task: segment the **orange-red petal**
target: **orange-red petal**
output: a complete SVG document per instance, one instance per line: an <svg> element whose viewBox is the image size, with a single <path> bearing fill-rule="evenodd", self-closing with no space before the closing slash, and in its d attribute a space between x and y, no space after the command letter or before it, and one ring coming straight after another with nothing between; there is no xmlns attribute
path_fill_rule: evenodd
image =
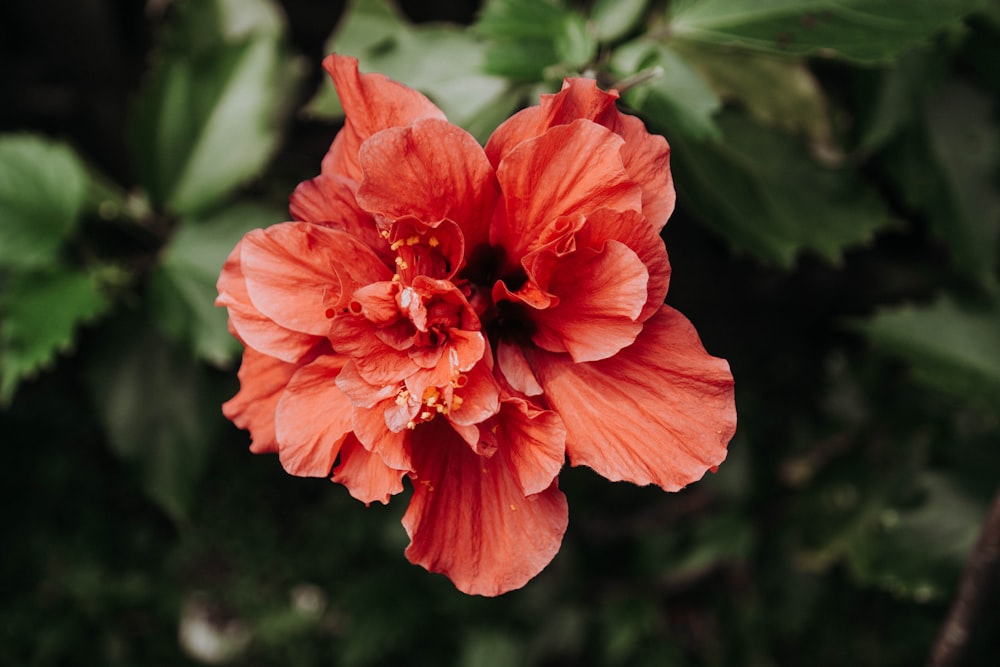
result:
<svg viewBox="0 0 1000 667"><path fill-rule="evenodd" d="M622 212L602 209L588 216L585 225L574 234L577 247L601 248L607 240L619 241L630 248L638 257L648 272L647 295L646 303L638 319L643 322L661 308L668 290L671 271L667 253L662 239L639 215L632 211Z"/></svg>
<svg viewBox="0 0 1000 667"><path fill-rule="evenodd" d="M502 246L507 252L507 262L514 265L525 254L536 247L548 224L560 217L587 213L602 208L618 210L641 210L641 190L628 178L619 156L622 139L605 128L586 120L581 120L568 125L554 127L541 136L521 143L504 158L496 171L506 205L502 215L496 218L490 232L491 244Z"/></svg>
<svg viewBox="0 0 1000 667"><path fill-rule="evenodd" d="M423 118L445 118L443 113L421 93L377 73L361 74L358 70L358 61L354 58L335 54L327 57L323 62L323 66L332 78L345 114L345 123L322 162L322 173L342 175L356 182L361 182L361 169L357 158L361 144L375 133L388 128L406 125Z"/></svg>
<svg viewBox="0 0 1000 667"><path fill-rule="evenodd" d="M619 118L619 125L617 131L626 140L622 150L622 158L626 169L631 177L642 188L642 211L655 232L659 233L667 222L675 207L676 197L672 176L669 166L670 148L664 137L649 133L640 119L633 116L621 114Z"/></svg>
<svg viewBox="0 0 1000 667"><path fill-rule="evenodd" d="M514 397L505 399L497 419L497 430L496 435L499 446L505 447L522 493L529 495L542 492L554 482L565 460L566 429L560 417L553 411L539 409L523 399Z"/></svg>
<svg viewBox="0 0 1000 667"><path fill-rule="evenodd" d="M673 211L676 197L669 165L670 147L662 136L650 134L641 120L633 116L620 113L615 104L618 98L617 91L601 91L593 79L574 78L565 80L561 91L551 95L542 95L540 105L521 111L503 123L489 139L485 151L492 164L499 165L503 158L519 144L543 133L550 128L571 123L579 119L587 119L607 128L624 138L625 142L621 149L623 165L629 176L642 189L642 212L656 232L660 231Z"/></svg>
<svg viewBox="0 0 1000 667"><path fill-rule="evenodd" d="M298 476L321 477L328 476L343 442L352 430L353 404L334 382L345 362L344 358L333 355L323 355L297 371L288 384L278 403L275 415L276 438L279 444L280 461L287 472Z"/></svg>
<svg viewBox="0 0 1000 667"><path fill-rule="evenodd" d="M336 175L321 174L315 178L300 183L289 198L290 212L294 220L321 224L350 234L363 242L388 266L395 260L388 243L380 234L373 217L358 205L355 196L357 185L345 177Z"/></svg>
<svg viewBox="0 0 1000 667"><path fill-rule="evenodd" d="M497 345L497 365L505 381L516 391L527 396L536 396L541 394L543 390L526 359L520 346L502 339Z"/></svg>
<svg viewBox="0 0 1000 667"><path fill-rule="evenodd" d="M370 452L362 446L355 436L350 436L344 442L340 450L340 458L332 476L332 481L342 484L347 488L351 496L367 505L374 501L387 504L391 496L403 491L402 477L406 472L388 467L379 456Z"/></svg>
<svg viewBox="0 0 1000 667"><path fill-rule="evenodd" d="M278 446L275 434L275 412L280 398L292 376L299 366L263 354L247 346L244 351L241 365L238 373L240 388L236 395L222 406L223 414L239 428L249 430L251 437L250 451L258 454L278 452Z"/></svg>
<svg viewBox="0 0 1000 667"><path fill-rule="evenodd" d="M345 233L311 223L289 222L249 232L242 241L241 262L249 298L258 311L282 327L315 336L326 336L330 327L330 321L359 286L391 278L391 272L365 244Z"/></svg>
<svg viewBox="0 0 1000 667"><path fill-rule="evenodd" d="M658 314L649 319L636 342L610 359L587 363L574 363L565 355L533 351L528 355L551 407L561 415L567 429L567 452L572 465L587 465L610 480L628 480L641 485L654 483L671 492L701 478L705 471L721 463L736 426L733 379L727 361L707 354L693 326L682 314L665 305Z"/></svg>
<svg viewBox="0 0 1000 667"><path fill-rule="evenodd" d="M537 328L532 339L540 347L551 352L568 352L574 361L580 362L604 359L633 343L643 327L637 320L647 300L648 273L644 265L632 250L619 241L607 241L602 250L583 248L560 259L551 275L547 289L560 299L554 307L531 312L529 316Z"/></svg>
<svg viewBox="0 0 1000 667"><path fill-rule="evenodd" d="M568 522L568 509L565 497L554 483L543 491L526 497L520 487L515 466L503 444L491 458L478 455L444 422L436 420L426 426L413 450L415 472L412 476L414 490L403 524L411 541L406 551L409 560L430 570L447 575L459 590L469 594L495 596L521 587L540 572L557 553Z"/></svg>
<svg viewBox="0 0 1000 667"><path fill-rule="evenodd" d="M277 324L271 319L260 312L252 302L248 293L240 259L243 246L242 239L235 247L225 262L217 283L218 297L215 303L228 309L230 328L244 344L267 355L289 363L296 363L311 352L322 339L315 336L288 329Z"/></svg>
<svg viewBox="0 0 1000 667"><path fill-rule="evenodd" d="M366 210L391 221L411 216L425 223L435 223L447 219L456 221L463 230L467 249L486 241L498 191L493 170L476 140L464 130L445 121L429 119L418 121L408 126L389 129L374 135L360 147L360 160L364 177L357 194L358 203Z"/></svg>

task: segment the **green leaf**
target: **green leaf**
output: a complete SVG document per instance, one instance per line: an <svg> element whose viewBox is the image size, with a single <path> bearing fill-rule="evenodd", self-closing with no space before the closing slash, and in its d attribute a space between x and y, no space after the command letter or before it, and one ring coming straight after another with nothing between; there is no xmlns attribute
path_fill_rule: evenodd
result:
<svg viewBox="0 0 1000 667"><path fill-rule="evenodd" d="M116 454L135 467L145 493L176 521L184 521L194 503L196 486L202 477L210 450L225 424L219 411L219 403L207 382L204 371L185 354L159 337L141 321L129 318L119 318L102 331L100 346L90 355L87 377L98 413L107 431L110 446Z"/></svg>
<svg viewBox="0 0 1000 667"><path fill-rule="evenodd" d="M771 53L794 55L823 55L865 63L888 61L905 49L927 41L935 33L982 6L982 0L678 0L670 4L670 39L730 45Z"/></svg>
<svg viewBox="0 0 1000 667"><path fill-rule="evenodd" d="M337 29L326 44L326 51L358 57L361 71L378 72L424 93L437 104L451 121L469 131L482 141L519 105L520 97L505 78L484 73L486 46L470 32L460 27L445 24L411 25L386 0L359 0L351 5ZM331 82L325 76L319 89L305 109L312 116L332 119L342 115L343 111Z"/></svg>
<svg viewBox="0 0 1000 667"><path fill-rule="evenodd" d="M826 99L818 81L802 60L776 57L771 55L725 48L693 42L678 41L674 47L708 83L718 96L727 102L736 104L745 109L752 118L763 126L806 137L815 157L832 161L840 155L841 149L835 144Z"/></svg>
<svg viewBox="0 0 1000 667"><path fill-rule="evenodd" d="M259 174L276 148L298 77L296 64L283 46L284 22L269 0L253 0L235 5L232 0L183 3L154 62L149 78L136 104L134 124L135 156L141 183L149 192L154 206L185 214L201 211L221 201L243 182Z"/></svg>
<svg viewBox="0 0 1000 667"><path fill-rule="evenodd" d="M88 185L86 168L74 151L64 144L33 135L9 135L0 138L0 266L21 269L49 266L55 262L62 245L72 232L84 207Z"/></svg>
<svg viewBox="0 0 1000 667"><path fill-rule="evenodd" d="M594 37L600 42L613 42L626 36L640 24L650 1L646 0L597 0L592 8L589 19L589 23L593 28Z"/></svg>
<svg viewBox="0 0 1000 667"><path fill-rule="evenodd" d="M915 379L927 385L992 409L1000 405L1000 300L994 299L991 303L970 305L957 303L946 295L929 306L905 306L881 312L860 327L877 348L908 363Z"/></svg>
<svg viewBox="0 0 1000 667"><path fill-rule="evenodd" d="M490 40L485 66L486 71L502 76L528 81L557 80L570 73L577 72L590 62L596 52L597 45L590 33L582 16L557 2L548 0L489 0L483 8L475 29Z"/></svg>
<svg viewBox="0 0 1000 667"><path fill-rule="evenodd" d="M151 320L162 333L176 342L186 345L195 357L220 366L234 358L240 350L240 345L228 330L225 310L214 306L217 279L226 258L246 231L283 221L282 212L245 204L230 207L206 219L183 219L170 242L163 251L159 265L151 275L147 305Z"/></svg>
<svg viewBox="0 0 1000 667"><path fill-rule="evenodd" d="M949 246L958 269L988 286L995 285L998 247L1000 240L1000 184L997 180L997 171L1000 167L1000 132L994 119L992 99L977 89L959 82L952 82L928 95L917 111L922 115L915 132L900 139L888 153L887 160L890 174L900 188L907 204L928 217L936 234Z"/></svg>
<svg viewBox="0 0 1000 667"><path fill-rule="evenodd" d="M524 643L504 633L493 631L478 631L470 634L463 643L460 664L470 667L505 667L518 664L525 664L526 660Z"/></svg>
<svg viewBox="0 0 1000 667"><path fill-rule="evenodd" d="M873 189L853 170L824 167L812 160L804 148L782 134L761 128L735 113L726 113L718 117L724 140L716 142L694 142L680 136L672 137L672 162L679 191L685 202L709 224L720 232L736 247L750 252L759 258L783 266L791 266L799 253L810 250L831 261L839 260L843 248L870 240L875 231L889 224L890 218L884 203Z"/></svg>
<svg viewBox="0 0 1000 667"><path fill-rule="evenodd" d="M928 52L916 51L907 54L894 63L892 67L876 72L858 73L863 85L857 96L864 103L869 102L868 108L862 110L860 139L858 148L865 152L871 152L882 147L919 117L922 104L922 96L929 80L936 78Z"/></svg>
<svg viewBox="0 0 1000 667"><path fill-rule="evenodd" d="M847 545L846 559L852 575L863 584L877 586L897 595L924 601L943 598L948 595L977 538L985 510L982 504L969 497L957 483L942 475L926 472L916 481L914 498L896 507L886 507L863 526Z"/></svg>
<svg viewBox="0 0 1000 667"><path fill-rule="evenodd" d="M0 289L0 310L2 317L0 328L0 403L10 403L19 382L52 365L57 355L71 349L77 327L97 318L109 306L106 297L101 293L93 276L61 267L51 269L14 274Z"/></svg>
<svg viewBox="0 0 1000 667"><path fill-rule="evenodd" d="M650 75L646 81L628 87L623 94L623 101L649 120L658 130L672 138L675 133L695 139L718 139L721 135L713 117L721 107L721 100L704 79L685 59L670 48L642 39L624 45L614 52L611 62L611 70L624 77Z"/></svg>

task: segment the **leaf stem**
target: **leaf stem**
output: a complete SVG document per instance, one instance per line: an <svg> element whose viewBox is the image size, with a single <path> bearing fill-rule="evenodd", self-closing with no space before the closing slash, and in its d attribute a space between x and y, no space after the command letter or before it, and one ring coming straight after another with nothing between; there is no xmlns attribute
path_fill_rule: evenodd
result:
<svg viewBox="0 0 1000 667"><path fill-rule="evenodd" d="M958 592L934 646L928 667L955 667L962 664L980 615L997 583L997 574L1000 570L1000 491L999 489L968 562Z"/></svg>

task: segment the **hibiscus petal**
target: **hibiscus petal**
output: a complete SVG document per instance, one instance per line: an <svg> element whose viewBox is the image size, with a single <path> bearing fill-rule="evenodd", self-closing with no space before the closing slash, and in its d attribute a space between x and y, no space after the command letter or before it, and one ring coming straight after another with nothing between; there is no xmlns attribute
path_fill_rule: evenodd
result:
<svg viewBox="0 0 1000 667"><path fill-rule="evenodd" d="M617 91L601 91L592 78L573 78L565 80L562 90L554 95L543 95L541 101L540 123L543 127L570 123L579 118L589 119L613 131L626 139L620 153L628 175L642 188L642 212L657 233L662 229L674 209L675 193L669 165L670 148L664 137L649 133L639 118L619 112L615 104L618 97Z"/></svg>
<svg viewBox="0 0 1000 667"><path fill-rule="evenodd" d="M497 170L497 175L505 201L504 215L497 217L491 231L491 243L507 250L507 260L513 267L529 251L536 247L548 224L561 216L587 213L602 208L639 211L641 207L641 191L629 178L622 164L619 153L623 140L612 132L587 120L579 120L569 125L554 127L538 137L521 143L504 158Z"/></svg>
<svg viewBox="0 0 1000 667"><path fill-rule="evenodd" d="M298 370L292 378L278 403L275 415L276 436L279 444L279 455L282 465L288 473L299 476L318 477L328 476L343 442L352 429L353 403L336 385L336 378L346 360L335 355L324 355Z"/></svg>
<svg viewBox="0 0 1000 667"><path fill-rule="evenodd" d="M508 384L515 390L528 396L539 396L543 391L524 355L520 346L501 339L497 348L497 365Z"/></svg>
<svg viewBox="0 0 1000 667"><path fill-rule="evenodd" d="M498 191L493 170L480 146L472 136L460 128L442 120L421 120L409 126L389 129L375 134L360 147L360 160L364 177L357 194L358 203L366 210L392 220L411 216L425 223L434 223L447 219L458 222L464 234L467 249L487 241L488 228L498 195Z"/></svg>
<svg viewBox="0 0 1000 667"><path fill-rule="evenodd" d="M584 118L616 131L616 124L621 115L616 106L619 95L616 90L605 91L598 88L596 80L588 78L569 78L564 80L561 89L558 93L540 96L540 122L543 128L570 123L577 119Z"/></svg>
<svg viewBox="0 0 1000 667"><path fill-rule="evenodd" d="M330 320L358 286L391 278L391 273L366 245L345 233L310 223L288 222L247 233L242 242L241 260L247 293L252 303L261 313L282 327L316 336L325 336L330 328Z"/></svg>
<svg viewBox="0 0 1000 667"><path fill-rule="evenodd" d="M508 448L509 457L521 489L527 495L542 492L554 482L565 460L566 429L557 413L549 410L542 410L519 398L504 399L497 421L497 440Z"/></svg>
<svg viewBox="0 0 1000 667"><path fill-rule="evenodd" d="M522 142L536 137L549 127L541 126L541 112L540 107L536 105L524 109L516 113L499 125L489 138L484 149L485 154L495 169L507 154Z"/></svg>
<svg viewBox="0 0 1000 667"><path fill-rule="evenodd" d="M359 207L355 198L356 184L342 176L322 174L317 177L299 184L289 198L290 212L294 220L321 224L344 232L361 240L388 266L394 261L394 254L390 251L388 242L381 236L372 216Z"/></svg>
<svg viewBox="0 0 1000 667"><path fill-rule="evenodd" d="M542 492L526 497L520 488L515 468L503 443L494 456L488 458L475 454L444 421L435 428L429 425L413 448L414 466L412 499L402 522L411 541L406 551L407 558L412 562L449 577L458 589L468 594L495 596L521 587L542 570L557 553L568 522L567 500L554 483Z"/></svg>
<svg viewBox="0 0 1000 667"><path fill-rule="evenodd" d="M357 367L358 373L370 384L381 386L398 383L417 370L417 366L410 358L406 350L397 349L386 342L372 323L360 315L347 315L333 319L330 332L330 341L336 351L352 358Z"/></svg>
<svg viewBox="0 0 1000 667"><path fill-rule="evenodd" d="M607 241L602 251L585 247L560 259L550 278L548 289L559 297L559 303L554 307L529 313L537 328L531 340L544 349L553 352L569 352L574 361L581 362L604 359L633 343L643 327L641 322L636 321L647 300L648 273L642 262L633 251L619 241Z"/></svg>
<svg viewBox="0 0 1000 667"><path fill-rule="evenodd" d="M572 465L587 465L610 480L627 480L640 485L654 483L671 492L701 478L705 471L721 463L736 426L733 381L727 361L707 355L691 322L667 305L648 321L636 342L608 360L575 364L566 356L531 350L528 356L551 407L561 415L568 431L567 452Z"/></svg>
<svg viewBox="0 0 1000 667"><path fill-rule="evenodd" d="M600 249L608 239L618 241L629 247L638 257L648 272L647 295L646 303L638 318L639 321L644 321L658 311L663 304L669 285L671 270L666 249L658 233L645 223L641 216L632 211L621 212L603 209L588 216L586 223L575 235L575 240L578 246Z"/></svg>
<svg viewBox="0 0 1000 667"><path fill-rule="evenodd" d="M357 59L335 54L327 57L323 62L323 66L332 78L345 114L345 123L322 162L322 173L341 175L360 183L362 174L358 156L361 144L375 133L388 128L407 125L419 119L430 118L445 119L444 113L419 92L379 74L359 74Z"/></svg>
<svg viewBox="0 0 1000 667"><path fill-rule="evenodd" d="M667 222L675 207L676 197L672 176L669 166L670 148L665 138L648 132L643 122L637 117L620 114L617 132L626 140L622 150L622 160L629 175L642 188L642 212L656 233L660 232Z"/></svg>
<svg viewBox="0 0 1000 667"><path fill-rule="evenodd" d="M278 452L278 447L275 432L275 412L279 400L289 381L299 366L260 353L248 347L244 352L239 372L240 388L236 395L222 406L223 414L239 428L249 430L251 437L250 451L258 454Z"/></svg>
<svg viewBox="0 0 1000 667"><path fill-rule="evenodd" d="M449 420L458 424L468 425L477 424L484 421L498 412L500 408L499 397L499 386L485 360L475 365L464 377L462 386L456 389L454 393L461 401L460 406L452 408L448 415Z"/></svg>
<svg viewBox="0 0 1000 667"><path fill-rule="evenodd" d="M318 337L290 330L277 324L271 319L261 313L251 301L247 290L240 259L243 243L242 239L232 251L224 264L217 283L218 296L215 305L228 308L230 327L245 345L272 357L294 364L310 353L322 339Z"/></svg>
<svg viewBox="0 0 1000 667"><path fill-rule="evenodd" d="M403 491L402 477L406 472L388 467L379 456L370 452L362 446L356 437L351 436L346 439L340 451L340 460L331 479L335 482L342 484L347 488L351 496L367 505L375 501L387 504L391 496Z"/></svg>
<svg viewBox="0 0 1000 667"><path fill-rule="evenodd" d="M564 81L561 91L551 95L542 95L540 105L523 110L506 121L492 134L484 150L493 165L499 165L503 158L519 144L543 133L551 127L569 124L581 118L592 121L611 130L625 139L621 154L626 173L640 186L642 193L642 212L658 234L673 211L676 197L669 165L670 147L663 137L649 133L640 119L618 111L615 103L619 97L617 91L601 91L592 78L571 78Z"/></svg>
<svg viewBox="0 0 1000 667"><path fill-rule="evenodd" d="M354 362L350 360L341 370L336 379L337 386L344 392L355 406L370 408L383 401L396 395L398 387L390 385L373 385L364 380L360 375Z"/></svg>
<svg viewBox="0 0 1000 667"><path fill-rule="evenodd" d="M407 428L397 432L390 431L386 423L386 409L394 404L391 400L383 402L371 409L361 408L355 408L353 419L353 430L364 447L381 458L386 465L395 469L412 470L410 447L410 436L413 432Z"/></svg>

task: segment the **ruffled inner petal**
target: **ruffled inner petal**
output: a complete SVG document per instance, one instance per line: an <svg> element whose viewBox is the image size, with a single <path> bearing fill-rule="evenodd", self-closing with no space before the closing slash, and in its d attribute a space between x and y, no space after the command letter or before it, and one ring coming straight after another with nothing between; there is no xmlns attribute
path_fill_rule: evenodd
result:
<svg viewBox="0 0 1000 667"><path fill-rule="evenodd" d="M565 81L561 91L554 95L543 95L541 100L540 125L544 127L570 123L579 118L586 118L613 131L624 138L621 155L627 174L642 188L642 212L657 233L662 229L674 209L675 193L669 165L670 147L662 136L650 134L641 120L633 116L619 112L615 103L619 97L617 91L601 91L592 78L572 78Z"/></svg>
<svg viewBox="0 0 1000 667"><path fill-rule="evenodd" d="M298 370L292 378L278 403L275 415L276 436L279 444L279 457L286 471L293 475L315 477L328 476L343 442L352 430L353 403L338 387L335 380L345 362L343 358L333 355L324 355Z"/></svg>
<svg viewBox="0 0 1000 667"><path fill-rule="evenodd" d="M532 340L543 349L554 352L568 352L575 362L592 361L609 357L633 342L642 329L642 323L636 321L647 300L648 273L642 262L633 251L618 241L608 241L601 250L583 248L560 259L549 280L548 289L559 297L559 303L554 307L529 313L536 328Z"/></svg>
<svg viewBox="0 0 1000 667"><path fill-rule="evenodd" d="M377 455L370 452L362 446L356 437L350 436L344 442L340 451L340 459L332 475L331 481L345 485L352 497L368 505L373 502L387 504L391 496L400 493L403 489L402 478L406 471L391 468Z"/></svg>
<svg viewBox="0 0 1000 667"><path fill-rule="evenodd" d="M641 207L641 190L628 178L619 156L622 139L609 130L587 120L579 120L571 124L552 128L539 137L521 143L504 158L496 172L505 202L504 214L496 218L490 233L491 244L502 246L507 252L507 263L514 267L527 252L537 247L549 223L562 216L584 215L600 208L640 211Z"/></svg>
<svg viewBox="0 0 1000 667"><path fill-rule="evenodd" d="M386 412L395 403L390 398L370 409L362 408L355 408L353 418L353 430L364 447L381 458L386 465L394 469L412 470L410 438L412 431L404 428L394 431L387 427Z"/></svg>
<svg viewBox="0 0 1000 667"><path fill-rule="evenodd" d="M632 250L646 268L649 277L647 285L647 300L637 320L644 321L660 309L668 292L671 269L664 243L658 234L643 219L640 215L632 211L621 212L602 209L588 216L586 223L574 236L577 247L601 249L608 240L614 240L622 243Z"/></svg>
<svg viewBox="0 0 1000 667"><path fill-rule="evenodd" d="M340 311L356 288L363 285L391 278L391 273L368 247L348 234L314 224L289 222L248 233L241 244L241 262L247 293L252 303L261 313L282 327L315 336L326 336L329 331L331 318Z"/></svg>

